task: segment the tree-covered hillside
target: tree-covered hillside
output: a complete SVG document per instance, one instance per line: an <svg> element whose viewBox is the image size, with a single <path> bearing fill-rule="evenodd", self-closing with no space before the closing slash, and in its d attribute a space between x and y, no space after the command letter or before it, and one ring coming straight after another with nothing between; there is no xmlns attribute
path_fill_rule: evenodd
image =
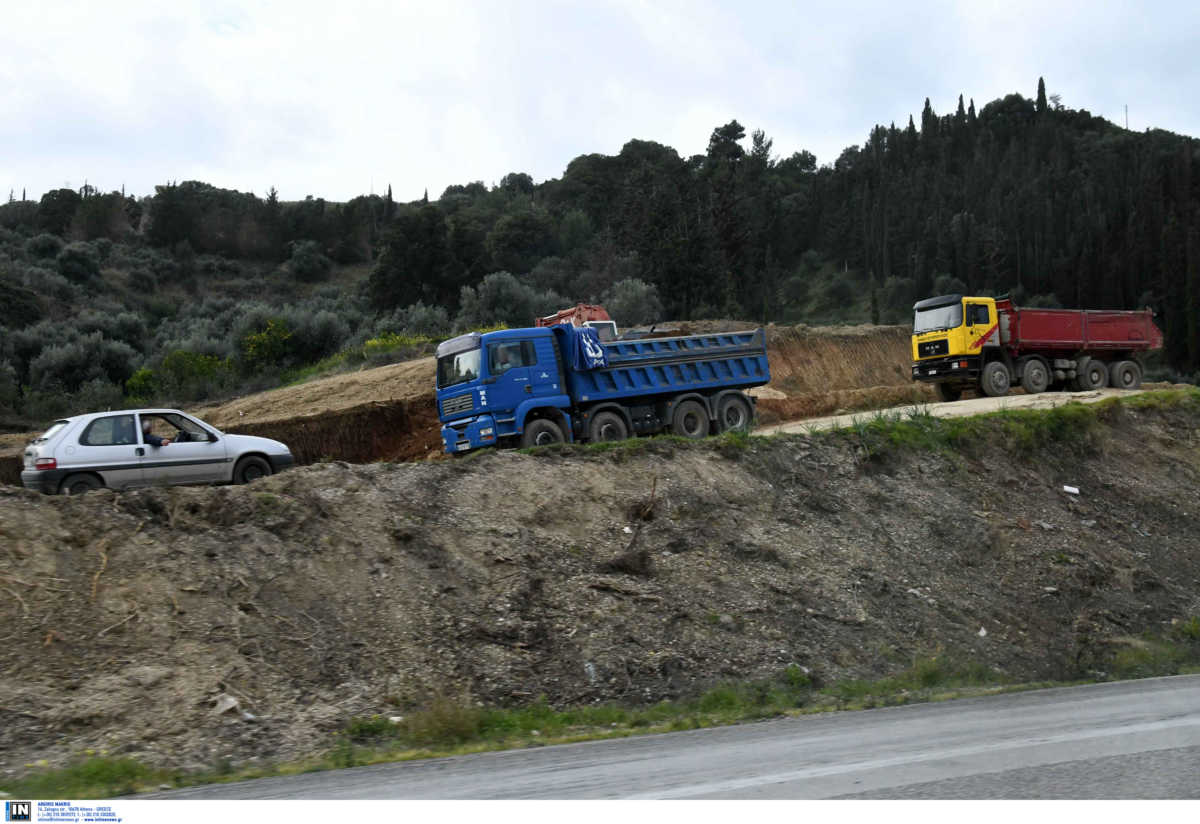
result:
<svg viewBox="0 0 1200 824"><path fill-rule="evenodd" d="M52 191L33 202L13 194L0 209L0 411L28 418L127 398L186 401L271 383L284 372L373 342L448 335L457 329L500 323L518 324L576 301L604 301L622 324L721 316L782 322L904 321L915 299L949 291L1014 294L1018 303L1092 308L1154 307L1167 336L1167 363L1184 374L1200 368L1200 177L1192 175L1200 146L1195 139L1159 131L1131 133L1083 110L1067 109L1039 83L1035 100L1014 93L977 111L972 101L941 117L926 103L918 121L880 126L826 167L803 151L781 159L768 136L733 121L712 130L706 153L686 158L660 144L632 139L616 156L583 155L570 162L561 177L536 184L526 173L508 173L492 188L480 182L451 186L437 198L404 204L374 194L338 204L314 198L287 203L193 182L166 184L144 199L92 189Z"/></svg>

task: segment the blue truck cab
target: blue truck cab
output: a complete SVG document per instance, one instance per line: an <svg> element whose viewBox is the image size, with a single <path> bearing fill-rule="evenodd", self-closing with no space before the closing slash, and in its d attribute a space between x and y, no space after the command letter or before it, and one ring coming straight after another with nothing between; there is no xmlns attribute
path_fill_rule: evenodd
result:
<svg viewBox="0 0 1200 824"><path fill-rule="evenodd" d="M770 381L763 329L746 332L602 342L594 329L563 325L466 334L441 343L436 350L436 393L445 451L455 454L486 446L539 445L567 441L621 440L633 434L649 434L668 430L687 437L699 437L733 428L748 429L753 420L754 400L741 390Z"/></svg>

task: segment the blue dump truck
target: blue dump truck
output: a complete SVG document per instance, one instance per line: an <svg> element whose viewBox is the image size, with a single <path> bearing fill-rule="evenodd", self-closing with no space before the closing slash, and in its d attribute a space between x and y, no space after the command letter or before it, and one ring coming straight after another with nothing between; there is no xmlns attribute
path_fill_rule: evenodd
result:
<svg viewBox="0 0 1200 824"><path fill-rule="evenodd" d="M436 350L437 399L445 451L455 454L486 446L534 446L570 441L609 441L668 431L692 439L752 425L755 401L741 391L770 381L764 330L741 332L601 342L595 329L563 324L551 327L515 329L463 335L441 343Z"/></svg>

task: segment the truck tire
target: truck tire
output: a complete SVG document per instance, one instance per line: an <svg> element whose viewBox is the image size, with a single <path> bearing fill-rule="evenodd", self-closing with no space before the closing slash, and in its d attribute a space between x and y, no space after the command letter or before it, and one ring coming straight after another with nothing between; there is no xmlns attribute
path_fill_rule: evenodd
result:
<svg viewBox="0 0 1200 824"><path fill-rule="evenodd" d="M527 423L521 438L521 447L543 446L562 443L566 440L560 427L554 421L546 419L536 419Z"/></svg>
<svg viewBox="0 0 1200 824"><path fill-rule="evenodd" d="M66 495L79 495L102 487L103 485L99 479L94 475L83 473L85 474L76 474L67 476L60 486L60 493Z"/></svg>
<svg viewBox="0 0 1200 824"><path fill-rule="evenodd" d="M1132 361L1125 360L1114 362L1109 368L1109 384L1115 388L1130 390L1139 388L1141 381L1141 371L1138 365Z"/></svg>
<svg viewBox="0 0 1200 824"><path fill-rule="evenodd" d="M984 394L990 397L1001 397L1008 394L1011 378L1007 366L1001 361L992 361L984 366L980 376L980 387Z"/></svg>
<svg viewBox="0 0 1200 824"><path fill-rule="evenodd" d="M1108 369L1104 362L1088 356L1083 356L1077 362L1076 369L1077 375L1075 382L1080 391L1090 391L1102 388L1108 384Z"/></svg>
<svg viewBox="0 0 1200 824"><path fill-rule="evenodd" d="M947 383L934 383L936 397L943 402L953 402L959 400L962 395L962 388L956 385Z"/></svg>
<svg viewBox="0 0 1200 824"><path fill-rule="evenodd" d="M238 461L235 467L233 477L235 484L245 484L263 477L272 475L271 466L262 458L255 456L247 456Z"/></svg>
<svg viewBox="0 0 1200 824"><path fill-rule="evenodd" d="M740 394L731 394L723 397L718 404L718 416L717 420L719 431L724 432L733 431L748 432L752 426L753 416L750 404Z"/></svg>
<svg viewBox="0 0 1200 824"><path fill-rule="evenodd" d="M1034 357L1026 362L1022 371L1021 384L1027 394L1034 394L1044 392L1049 384L1049 373L1045 363L1039 358Z"/></svg>
<svg viewBox="0 0 1200 824"><path fill-rule="evenodd" d="M671 426L673 434L688 438L701 438L709 435L709 418L706 410L700 403L694 400L685 400L675 407Z"/></svg>
<svg viewBox="0 0 1200 824"><path fill-rule="evenodd" d="M592 418L589 428L589 441L596 442L620 441L629 438L629 431L624 419L614 411L603 411L598 413Z"/></svg>

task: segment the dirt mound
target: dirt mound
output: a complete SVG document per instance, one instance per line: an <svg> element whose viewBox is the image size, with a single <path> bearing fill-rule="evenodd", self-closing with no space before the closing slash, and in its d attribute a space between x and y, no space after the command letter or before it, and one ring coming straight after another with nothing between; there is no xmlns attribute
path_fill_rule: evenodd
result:
<svg viewBox="0 0 1200 824"><path fill-rule="evenodd" d="M909 453L864 444L854 433L679 445L652 439L605 451L568 447L540 454L490 453L453 462L312 465L242 487L155 489L64 498L0 489L0 680L0 769L19 772L37 758L57 763L87 748L198 770L225 761L294 757L328 747L331 733L353 716L402 712L439 694L505 704L545 698L555 705L610 700L643 702L690 693L719 679L767 676L795 662L821 679L880 676L935 652L997 668L1018 678L1068 677L1103 666L1113 639L1162 626L1196 611L1195 581L1200 579L1200 411L1194 403L1153 410L1103 407L1101 424L1033 449L997 423L963 454Z"/></svg>

